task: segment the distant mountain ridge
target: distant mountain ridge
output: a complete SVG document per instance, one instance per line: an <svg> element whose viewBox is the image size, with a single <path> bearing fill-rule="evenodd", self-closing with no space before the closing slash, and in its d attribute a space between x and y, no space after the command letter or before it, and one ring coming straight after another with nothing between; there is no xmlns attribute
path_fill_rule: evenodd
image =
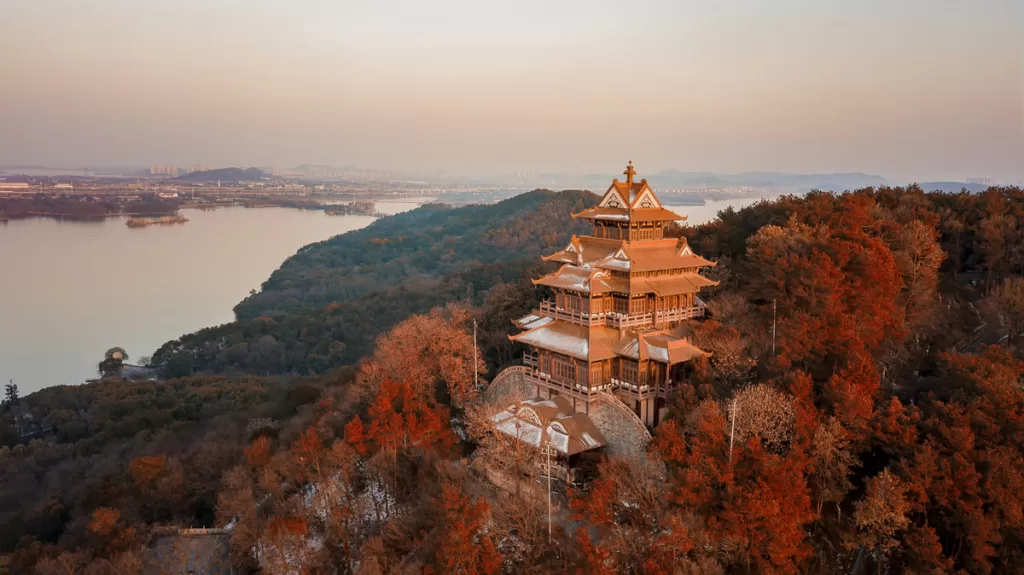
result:
<svg viewBox="0 0 1024 575"><path fill-rule="evenodd" d="M842 191L871 186L884 186L888 182L882 176L867 174L860 172L796 174L780 172L745 172L734 174L722 174L710 172L685 172L674 170L663 170L650 175L647 179L655 186L741 186L788 189L795 191L807 191L815 189Z"/></svg>
<svg viewBox="0 0 1024 575"><path fill-rule="evenodd" d="M651 173L639 172L656 189L690 187L749 187L773 189L784 192L800 193L816 189L838 191L852 190L865 187L887 185L885 177L859 172L798 174L779 172L747 172L728 174L705 171L690 172L669 169ZM488 180L495 183L515 184L525 186L540 186L566 188L581 187L604 190L607 186L609 177L616 174L596 174L536 173L509 176Z"/></svg>
<svg viewBox="0 0 1024 575"><path fill-rule="evenodd" d="M251 168L243 169L231 167L232 168L225 168L201 171L197 171L173 178L172 181L197 182L210 182L214 181L231 182L257 181L274 178L271 175L257 168Z"/></svg>

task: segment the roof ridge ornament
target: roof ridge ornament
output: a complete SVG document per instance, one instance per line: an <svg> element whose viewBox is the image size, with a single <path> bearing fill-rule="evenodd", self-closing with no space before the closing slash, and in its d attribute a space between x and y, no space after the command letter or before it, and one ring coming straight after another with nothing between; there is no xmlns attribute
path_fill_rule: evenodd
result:
<svg viewBox="0 0 1024 575"><path fill-rule="evenodd" d="M636 173L631 160L629 160L627 169L622 173L627 176L626 182L628 187L627 189L632 187L633 183L633 179Z"/></svg>

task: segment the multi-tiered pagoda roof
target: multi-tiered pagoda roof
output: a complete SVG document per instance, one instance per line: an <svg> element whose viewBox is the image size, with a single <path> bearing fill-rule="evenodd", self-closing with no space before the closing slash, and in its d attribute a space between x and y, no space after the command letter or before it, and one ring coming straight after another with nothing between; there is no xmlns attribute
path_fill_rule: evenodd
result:
<svg viewBox="0 0 1024 575"><path fill-rule="evenodd" d="M670 223L686 219L663 205L645 179L635 183L632 162L625 171L626 181L614 180L597 206L572 216L593 221L593 235L573 237L565 248L542 259L562 265L533 283L551 288L554 298L543 301L538 309L514 323L524 331L510 338L529 347L523 363L534 370L529 377L536 382L538 394L563 395L588 402L596 392L616 392L649 425L655 425L660 404L653 399L664 400L682 372L676 367L706 354L683 336L686 322L704 316L705 306L697 295L702 289L719 285L700 272L716 264L694 253L685 238L666 236Z"/></svg>

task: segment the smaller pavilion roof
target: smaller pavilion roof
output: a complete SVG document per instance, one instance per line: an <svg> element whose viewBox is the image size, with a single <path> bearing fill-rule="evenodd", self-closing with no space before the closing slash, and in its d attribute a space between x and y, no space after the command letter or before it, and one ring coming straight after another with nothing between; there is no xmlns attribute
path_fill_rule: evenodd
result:
<svg viewBox="0 0 1024 575"><path fill-rule="evenodd" d="M520 402L512 405L492 417L495 430L538 448L548 445L561 454L569 456L606 446L608 441L585 413L576 413L571 404L565 397L556 396L549 399L537 398Z"/></svg>

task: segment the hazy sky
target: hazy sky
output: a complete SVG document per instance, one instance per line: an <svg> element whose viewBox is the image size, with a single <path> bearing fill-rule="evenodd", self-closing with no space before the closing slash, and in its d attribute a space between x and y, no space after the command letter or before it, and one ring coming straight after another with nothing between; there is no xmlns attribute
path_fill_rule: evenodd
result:
<svg viewBox="0 0 1024 575"><path fill-rule="evenodd" d="M302 163L473 173L544 170L618 172L629 157L646 173L665 168L689 170L867 171L898 179L958 179L982 175L1016 183L1024 171L1024 0L717 0L613 1L362 0L0 0L0 164L32 162L63 166L140 164L289 166Z"/></svg>

